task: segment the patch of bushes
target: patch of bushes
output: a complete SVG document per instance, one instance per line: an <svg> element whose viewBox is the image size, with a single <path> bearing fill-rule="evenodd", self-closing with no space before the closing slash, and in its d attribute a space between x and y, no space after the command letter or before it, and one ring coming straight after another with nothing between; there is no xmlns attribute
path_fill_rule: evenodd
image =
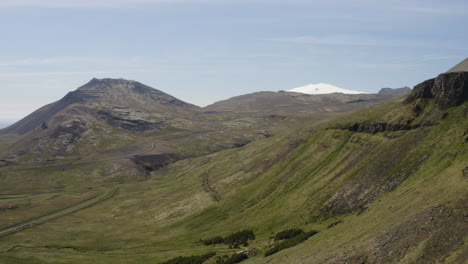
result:
<svg viewBox="0 0 468 264"><path fill-rule="evenodd" d="M255 235L252 230L244 230L232 234L224 238L224 242L232 247L237 248L241 245L246 246L248 245L248 240L253 240L255 239Z"/></svg>
<svg viewBox="0 0 468 264"><path fill-rule="evenodd" d="M413 112L417 115L415 116L420 116L418 115L422 114L423 110L423 108L420 104L416 104L413 108L413 110L412 108Z"/></svg>
<svg viewBox="0 0 468 264"><path fill-rule="evenodd" d="M180 256L167 261L162 263L163 264L201 264L207 260L217 254L213 252L212 253L208 253L203 255L187 256Z"/></svg>
<svg viewBox="0 0 468 264"><path fill-rule="evenodd" d="M227 256L224 258L219 258L216 260L216 264L233 264L241 262L244 260L248 259L248 255L244 253L237 253L230 256L232 257L226 258Z"/></svg>
<svg viewBox="0 0 468 264"><path fill-rule="evenodd" d="M289 229L281 231L276 234L274 238L275 241L289 239L297 236L304 233L304 232L302 229L298 228L291 228L293 229Z"/></svg>
<svg viewBox="0 0 468 264"><path fill-rule="evenodd" d="M220 244L225 243L223 244L227 244L231 247L235 248L239 248L241 246L239 245L247 246L248 244L248 240L253 240L255 239L255 235L252 230L244 230L229 235L223 238L219 236L214 237L203 240L201 240L202 243L206 245Z"/></svg>
<svg viewBox="0 0 468 264"><path fill-rule="evenodd" d="M283 241L279 243L278 243L271 248L265 252L265 256L269 256L278 252L284 249L286 249L297 245L303 242L309 238L310 237L318 233L317 231L312 231L304 233L298 235L294 237Z"/></svg>

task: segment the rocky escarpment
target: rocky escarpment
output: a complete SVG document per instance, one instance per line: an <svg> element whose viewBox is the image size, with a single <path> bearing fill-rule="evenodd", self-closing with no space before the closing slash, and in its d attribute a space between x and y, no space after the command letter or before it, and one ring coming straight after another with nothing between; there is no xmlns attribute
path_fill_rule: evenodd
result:
<svg viewBox="0 0 468 264"><path fill-rule="evenodd" d="M461 105L464 101L468 99L468 72L452 72L448 73L442 74L435 78L427 80L415 86L411 94L405 99L404 103L408 104L420 99L431 98L435 99L436 105L442 109Z"/></svg>
<svg viewBox="0 0 468 264"><path fill-rule="evenodd" d="M112 126L135 132L159 131L168 127L166 121L149 122L141 118L130 117L128 113L124 116L121 116L122 113L109 111L101 110L97 112L97 115L100 119L105 121Z"/></svg>
<svg viewBox="0 0 468 264"><path fill-rule="evenodd" d="M354 132L367 133L374 134L382 132L391 131L409 130L416 129L420 127L430 126L434 124L430 122L426 122L421 124L403 124L397 123L375 122L364 122L360 123L354 123L347 125L338 125L332 129L337 129L346 130Z"/></svg>

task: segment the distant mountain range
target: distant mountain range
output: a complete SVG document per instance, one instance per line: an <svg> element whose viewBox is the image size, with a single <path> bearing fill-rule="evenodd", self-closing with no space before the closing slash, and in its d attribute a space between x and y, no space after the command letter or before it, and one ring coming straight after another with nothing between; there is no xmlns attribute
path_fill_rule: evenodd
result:
<svg viewBox="0 0 468 264"><path fill-rule="evenodd" d="M123 155L131 156L148 148L147 142L163 136L169 136L177 133L184 134L187 142L194 149L179 151L177 146L181 140L181 136L165 140L165 148L153 149L145 154L149 155L166 153L173 157L185 157L203 155L225 149L244 145L255 140L276 134L290 127L304 122L328 119L393 99L395 94L354 94L336 93L345 90L328 85L320 85L322 94L308 94L292 92L260 92L238 96L218 102L203 108L184 102L168 94L135 81L122 79L95 79L69 93L60 100L42 107L14 124L0 130L0 158L16 164L41 163L53 160L113 158ZM142 166L146 170L155 164ZM134 168L134 164L125 164L130 168ZM132 169L131 174L140 174L136 172Z"/></svg>

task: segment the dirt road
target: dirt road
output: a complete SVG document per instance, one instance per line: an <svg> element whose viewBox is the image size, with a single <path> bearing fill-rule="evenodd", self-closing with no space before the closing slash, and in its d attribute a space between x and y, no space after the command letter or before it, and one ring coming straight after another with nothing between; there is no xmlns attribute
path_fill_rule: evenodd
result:
<svg viewBox="0 0 468 264"><path fill-rule="evenodd" d="M109 189L103 190L103 194L95 197L89 198L79 203L62 209L49 214L40 216L34 219L17 224L0 230L0 237L13 233L24 230L33 226L41 224L57 218L71 214L89 207L108 199L115 195L118 191L118 188L107 188Z"/></svg>

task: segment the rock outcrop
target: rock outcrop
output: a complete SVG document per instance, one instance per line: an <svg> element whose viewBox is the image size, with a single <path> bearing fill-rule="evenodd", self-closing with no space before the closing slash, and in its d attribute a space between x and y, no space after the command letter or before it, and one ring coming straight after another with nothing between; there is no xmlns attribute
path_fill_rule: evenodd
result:
<svg viewBox="0 0 468 264"><path fill-rule="evenodd" d="M366 133L375 134L380 132L391 131L409 130L416 129L422 126L418 124L413 125L407 124L389 123L381 122L364 122L362 123L355 123L348 125L334 127L337 129L346 130L354 132ZM428 123L423 126L429 125Z"/></svg>
<svg viewBox="0 0 468 264"><path fill-rule="evenodd" d="M162 130L168 127L168 125L166 121L149 122L144 119L144 117L134 117L127 113L128 114L123 116L121 112L115 112L108 110L98 110L97 115L100 119L105 121L112 126L135 132L139 132L158 131Z"/></svg>
<svg viewBox="0 0 468 264"><path fill-rule="evenodd" d="M439 75L435 80L434 85L431 90L432 94L436 100L436 104L442 108L453 107L461 104L468 99L468 72L456 72Z"/></svg>
<svg viewBox="0 0 468 264"><path fill-rule="evenodd" d="M435 99L436 105L441 109L457 106L461 104L468 99L468 72L452 72L441 74L436 78L427 80L415 86L410 95L405 99L404 103L408 104L418 99L431 98Z"/></svg>

